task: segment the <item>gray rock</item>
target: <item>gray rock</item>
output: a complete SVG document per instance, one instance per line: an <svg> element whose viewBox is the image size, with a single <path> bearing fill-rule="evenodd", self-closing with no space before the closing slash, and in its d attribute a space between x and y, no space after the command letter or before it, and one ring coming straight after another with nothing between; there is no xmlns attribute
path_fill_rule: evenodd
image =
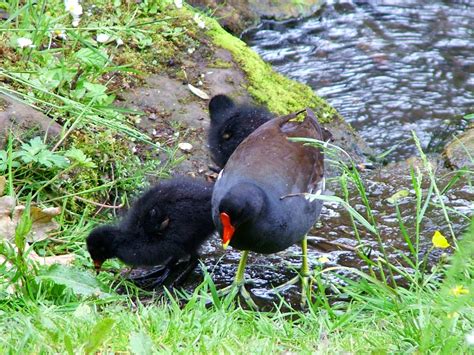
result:
<svg viewBox="0 0 474 355"><path fill-rule="evenodd" d="M449 143L446 146L443 154L446 157L447 163L450 167L457 169L464 167L474 167L474 125L473 125L460 135L456 137Z"/></svg>
<svg viewBox="0 0 474 355"><path fill-rule="evenodd" d="M211 8L214 12L214 15L222 26L235 34L239 34L248 28L257 25L263 17L277 20L283 20L310 16L320 9L325 0L304 0L296 2L285 0L229 0L225 1L213 0L190 0L188 3L206 10Z"/></svg>
<svg viewBox="0 0 474 355"><path fill-rule="evenodd" d="M26 132L34 133L45 134L50 138L56 137L60 135L62 129L60 125L49 117L35 109L20 101L4 94L0 94L0 142L3 146L7 139L9 132L11 131L18 135L20 135Z"/></svg>

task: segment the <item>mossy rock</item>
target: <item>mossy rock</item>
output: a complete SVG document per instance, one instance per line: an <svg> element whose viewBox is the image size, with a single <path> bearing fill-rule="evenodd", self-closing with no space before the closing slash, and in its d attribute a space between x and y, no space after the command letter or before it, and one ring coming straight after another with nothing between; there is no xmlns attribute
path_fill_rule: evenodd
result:
<svg viewBox="0 0 474 355"><path fill-rule="evenodd" d="M306 85L290 79L274 71L271 66L263 61L260 56L239 39L227 32L218 24L216 20L211 19L207 22L211 27L208 33L212 37L214 44L229 51L232 55L234 60L245 73L248 81L247 89L250 94L257 102L266 106L271 111L278 114L286 114L300 110L305 107L309 107L317 112L319 120L324 123L341 118L337 111L324 100L316 95L311 88Z"/></svg>

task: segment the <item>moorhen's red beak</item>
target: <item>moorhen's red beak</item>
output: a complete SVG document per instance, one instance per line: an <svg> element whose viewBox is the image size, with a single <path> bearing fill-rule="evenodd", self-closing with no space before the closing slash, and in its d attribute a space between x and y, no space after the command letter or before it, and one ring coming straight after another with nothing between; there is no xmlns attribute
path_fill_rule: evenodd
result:
<svg viewBox="0 0 474 355"><path fill-rule="evenodd" d="M101 271L101 267L103 263L103 261L101 260L95 260L93 261L96 272L99 273Z"/></svg>
<svg viewBox="0 0 474 355"><path fill-rule="evenodd" d="M231 224L230 217L227 213L223 212L220 213L220 218L223 228L223 234L222 241L224 250L227 248L233 235L235 231L235 227Z"/></svg>

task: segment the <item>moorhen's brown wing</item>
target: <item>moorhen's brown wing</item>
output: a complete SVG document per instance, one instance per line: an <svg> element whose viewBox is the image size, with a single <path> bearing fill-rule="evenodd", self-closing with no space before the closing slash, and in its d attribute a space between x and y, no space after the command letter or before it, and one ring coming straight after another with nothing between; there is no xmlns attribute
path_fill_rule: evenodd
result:
<svg viewBox="0 0 474 355"><path fill-rule="evenodd" d="M309 201L303 194L313 191L324 176L324 159L322 151L318 148L306 146L299 142L291 142L288 137L304 137L323 140L323 133L312 111L307 108L305 120L299 122L293 119L298 113L272 120L262 125L242 142L229 159L215 186L213 194L213 220L220 231L222 227L219 219L220 211L220 204L223 199L229 204L229 195L239 206L252 206L253 200L258 198L265 201L263 206L251 220L237 227L230 244L239 249L268 253L280 251L301 240L314 223L319 215L322 205L320 201ZM249 194L249 186L255 186L255 194ZM235 222L235 217L231 215L230 220ZM288 195L295 196L283 198Z"/></svg>
<svg viewBox="0 0 474 355"><path fill-rule="evenodd" d="M304 122L291 121L304 111L274 119L262 125L241 143L232 155L225 168L225 173L230 174L236 171L238 176L243 176L259 182L268 188L273 187L283 195L313 191L318 183L324 176L324 157L321 150L313 147L307 146L299 142L292 142L287 138L294 137L302 137L323 140L323 133L312 111L307 108Z"/></svg>

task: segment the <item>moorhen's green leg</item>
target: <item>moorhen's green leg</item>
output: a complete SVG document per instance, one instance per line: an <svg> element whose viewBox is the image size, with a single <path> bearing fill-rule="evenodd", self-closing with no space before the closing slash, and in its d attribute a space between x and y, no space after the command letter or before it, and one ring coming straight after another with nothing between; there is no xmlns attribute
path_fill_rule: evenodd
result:
<svg viewBox="0 0 474 355"><path fill-rule="evenodd" d="M301 243L302 251L302 264L300 274L279 286L275 287L272 291L279 292L287 287L296 284L301 278L301 304L304 305L307 303L307 296L310 272L309 274L308 254L307 251L307 236L305 236Z"/></svg>
<svg viewBox="0 0 474 355"><path fill-rule="evenodd" d="M308 260L307 241L307 237L306 234L302 242L302 265L300 274L301 278L301 305L302 307L306 306L308 301L307 296L309 289L308 289L310 273Z"/></svg>
<svg viewBox="0 0 474 355"><path fill-rule="evenodd" d="M245 285L245 276L244 278L245 269L249 252L245 250L242 253L235 278L232 284L220 290L219 291L219 295L224 296L222 295L232 294L234 298L238 292L250 307L257 309L259 308L255 303L251 297L250 293L246 290Z"/></svg>

